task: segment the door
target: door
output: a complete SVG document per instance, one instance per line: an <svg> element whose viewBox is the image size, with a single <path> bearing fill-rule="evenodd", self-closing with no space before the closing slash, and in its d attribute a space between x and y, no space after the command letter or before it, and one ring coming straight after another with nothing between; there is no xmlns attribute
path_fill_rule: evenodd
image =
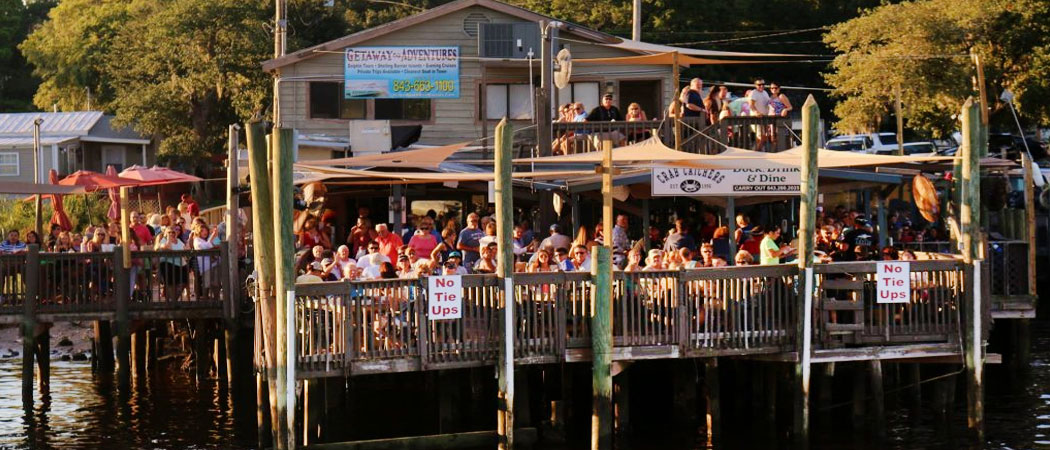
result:
<svg viewBox="0 0 1050 450"><path fill-rule="evenodd" d="M663 109L660 80L623 80L619 82L620 92L618 105L622 112L626 113L628 105L634 102L638 103L642 108L645 113L647 118L651 120L658 119L663 116Z"/></svg>
<svg viewBox="0 0 1050 450"><path fill-rule="evenodd" d="M126 150L124 146L120 145L101 145L102 161L101 172L105 173L106 169L111 165L115 168L118 173L122 171L126 166Z"/></svg>

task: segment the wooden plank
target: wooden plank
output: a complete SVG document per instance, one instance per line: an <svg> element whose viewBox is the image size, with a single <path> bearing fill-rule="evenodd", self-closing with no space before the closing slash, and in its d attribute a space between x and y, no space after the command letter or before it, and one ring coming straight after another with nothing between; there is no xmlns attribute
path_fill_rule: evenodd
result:
<svg viewBox="0 0 1050 450"><path fill-rule="evenodd" d="M305 450L436 450L489 447L498 442L497 431L476 431L450 434L392 438L361 441L319 444L304 447ZM538 436L536 428L518 428L513 431L521 446L530 446L537 442Z"/></svg>
<svg viewBox="0 0 1050 450"><path fill-rule="evenodd" d="M820 303L820 309L827 311L864 311L864 304L860 301L849 301L825 300Z"/></svg>
<svg viewBox="0 0 1050 450"><path fill-rule="evenodd" d="M865 286L865 279L826 279L821 282L821 288L827 290L855 290L853 291L863 290Z"/></svg>

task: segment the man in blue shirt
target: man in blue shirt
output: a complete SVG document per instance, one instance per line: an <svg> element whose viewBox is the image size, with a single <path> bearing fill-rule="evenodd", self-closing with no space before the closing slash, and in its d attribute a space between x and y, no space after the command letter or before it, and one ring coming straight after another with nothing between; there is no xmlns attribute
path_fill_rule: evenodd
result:
<svg viewBox="0 0 1050 450"><path fill-rule="evenodd" d="M476 213L470 213L467 217L467 226L460 232L458 242L456 248L463 253L463 265L466 267L473 267L474 263L479 259L479 240L484 236L484 232L478 227L479 223L479 215Z"/></svg>
<svg viewBox="0 0 1050 450"><path fill-rule="evenodd" d="M27 251L27 245L19 239L19 231L15 230L11 230L8 234L7 240L0 242L0 253L7 254L23 253Z"/></svg>

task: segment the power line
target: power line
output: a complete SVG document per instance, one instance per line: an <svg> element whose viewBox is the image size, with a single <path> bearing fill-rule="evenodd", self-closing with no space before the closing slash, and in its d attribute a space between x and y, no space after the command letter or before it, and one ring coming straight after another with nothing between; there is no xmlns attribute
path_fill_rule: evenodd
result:
<svg viewBox="0 0 1050 450"><path fill-rule="evenodd" d="M697 41L672 43L666 45L695 45L719 43L731 42L779 36L803 33L821 30L826 30L830 28L829 26L820 26L822 27L817 27L805 29L784 31L774 33L764 34L753 36L746 36L742 37L713 40Z"/></svg>

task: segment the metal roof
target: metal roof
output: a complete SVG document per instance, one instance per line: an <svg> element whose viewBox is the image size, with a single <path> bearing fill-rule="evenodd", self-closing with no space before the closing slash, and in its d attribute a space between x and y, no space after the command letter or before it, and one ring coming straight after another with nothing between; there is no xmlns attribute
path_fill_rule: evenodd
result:
<svg viewBox="0 0 1050 450"><path fill-rule="evenodd" d="M33 137L18 136L6 137L0 135L0 149L25 148L31 148L33 145ZM78 139L78 136L41 136L41 146L47 146L60 144Z"/></svg>
<svg viewBox="0 0 1050 450"><path fill-rule="evenodd" d="M41 125L41 134L60 135L87 135L96 124L103 116L102 111L81 111L79 112L43 112L21 113L0 114L0 136L9 135L18 135L31 134L33 130L33 123L36 118L44 119Z"/></svg>

